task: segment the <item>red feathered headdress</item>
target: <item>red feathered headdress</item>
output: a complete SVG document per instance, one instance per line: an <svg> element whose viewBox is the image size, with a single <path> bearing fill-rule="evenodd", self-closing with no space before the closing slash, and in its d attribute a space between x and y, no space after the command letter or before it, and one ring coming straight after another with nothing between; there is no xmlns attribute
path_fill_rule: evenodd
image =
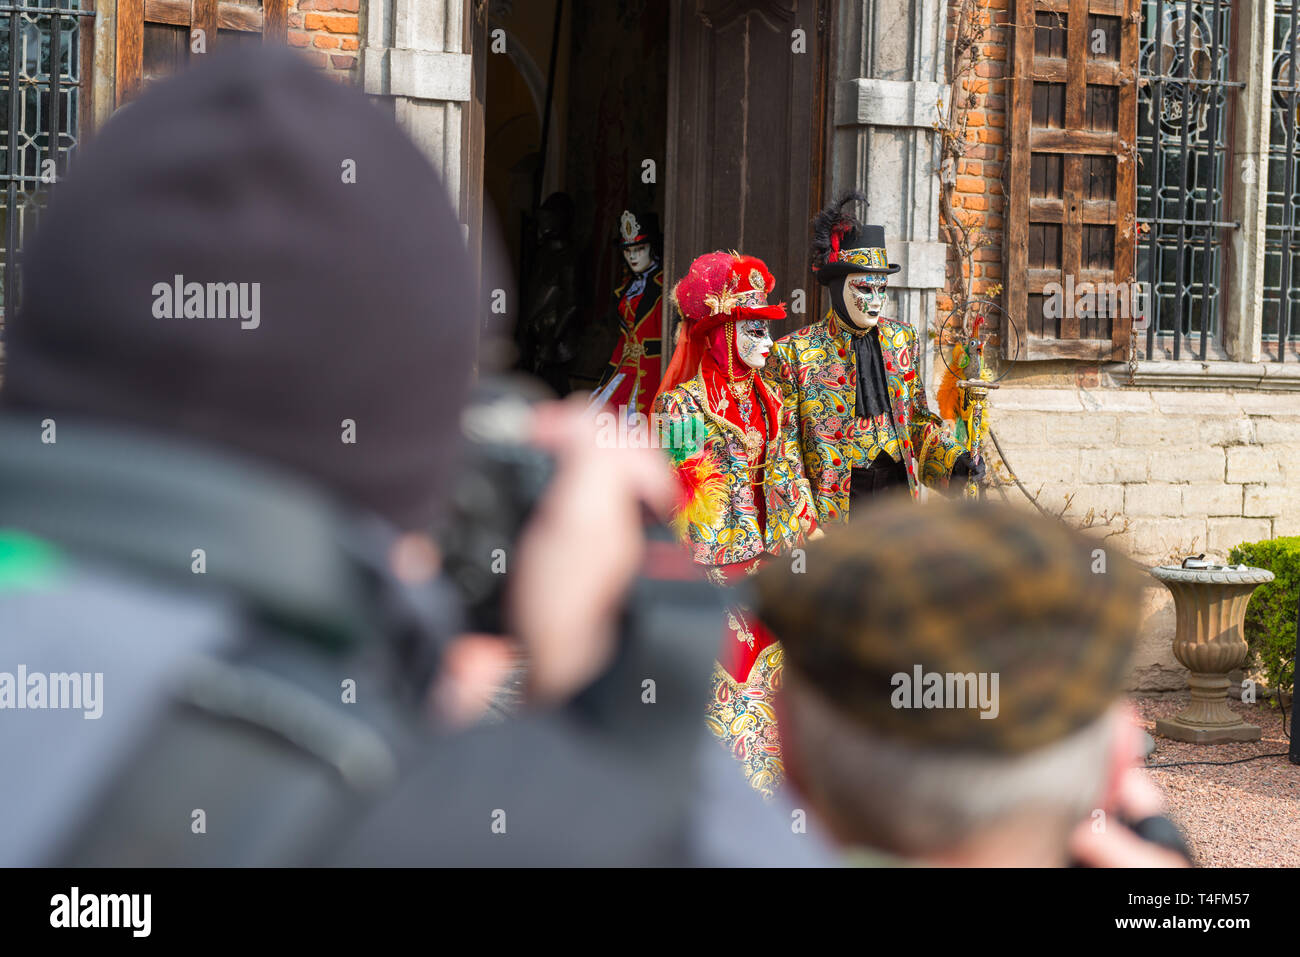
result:
<svg viewBox="0 0 1300 957"><path fill-rule="evenodd" d="M785 302L769 306L767 299L775 284L774 277L761 258L719 251L699 256L691 265L686 276L674 286L671 298L686 323L675 351L661 382L660 393L673 388L694 376L707 349L707 334L725 322L739 322L749 319L778 320L786 317Z"/></svg>

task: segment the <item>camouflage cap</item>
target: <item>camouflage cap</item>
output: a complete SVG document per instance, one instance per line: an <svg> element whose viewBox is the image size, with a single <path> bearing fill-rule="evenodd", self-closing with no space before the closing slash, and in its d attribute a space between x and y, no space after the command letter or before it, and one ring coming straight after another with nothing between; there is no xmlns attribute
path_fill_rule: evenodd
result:
<svg viewBox="0 0 1300 957"><path fill-rule="evenodd" d="M1004 505L933 500L921 505L902 497L858 512L852 521L807 546L802 569L774 561L757 578L760 616L783 642L787 664L841 711L880 735L930 748L1011 754L1056 742L1100 716L1118 697L1135 640L1145 575L1120 551L1051 519Z"/></svg>

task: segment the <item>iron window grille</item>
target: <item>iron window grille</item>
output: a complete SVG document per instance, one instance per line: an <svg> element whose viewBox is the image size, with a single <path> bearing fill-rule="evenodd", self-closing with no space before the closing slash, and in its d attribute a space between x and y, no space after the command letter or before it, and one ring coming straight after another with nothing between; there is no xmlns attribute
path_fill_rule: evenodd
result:
<svg viewBox="0 0 1300 957"><path fill-rule="evenodd" d="M1211 344L1221 333L1219 310L1223 289L1222 233L1240 226L1223 218L1225 177L1228 173L1228 141L1233 91L1246 84L1230 80L1232 0L1144 0L1139 66L1138 149L1140 163L1137 202L1139 233L1137 279L1146 282L1149 291L1147 335L1135 337L1142 358L1206 358Z"/></svg>
<svg viewBox="0 0 1300 957"><path fill-rule="evenodd" d="M0 286L0 329L11 305L17 306L20 294L17 254L45 199L47 187L57 181L82 134L87 95L84 69L94 8L91 0L11 0L0 4L0 14L8 19L0 28L0 95L5 123L0 130L0 178L5 190L0 233L0 263L3 269L3 282Z"/></svg>
<svg viewBox="0 0 1300 957"><path fill-rule="evenodd" d="M1267 204L1262 336L1262 351L1269 358L1284 362L1289 350L1284 344L1300 342L1300 237L1296 234L1300 227L1300 145L1297 141L1298 82L1292 67L1296 57L1300 21L1295 0L1275 0L1267 190Z"/></svg>

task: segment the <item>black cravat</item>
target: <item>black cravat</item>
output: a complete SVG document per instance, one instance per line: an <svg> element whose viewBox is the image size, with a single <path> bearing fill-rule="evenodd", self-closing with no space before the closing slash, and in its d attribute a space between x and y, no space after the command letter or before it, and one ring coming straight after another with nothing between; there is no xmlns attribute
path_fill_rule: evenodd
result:
<svg viewBox="0 0 1300 957"><path fill-rule="evenodd" d="M857 335L855 330L849 331L857 361L858 376L857 381L856 416L866 418L874 418L890 409L888 387L877 326Z"/></svg>

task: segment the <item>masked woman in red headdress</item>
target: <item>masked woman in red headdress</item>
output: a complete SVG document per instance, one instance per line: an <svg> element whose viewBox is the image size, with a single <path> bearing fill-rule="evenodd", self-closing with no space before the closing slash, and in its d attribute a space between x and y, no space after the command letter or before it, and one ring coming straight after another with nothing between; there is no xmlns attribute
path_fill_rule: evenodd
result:
<svg viewBox="0 0 1300 957"><path fill-rule="evenodd" d="M761 259L718 251L697 258L671 295L685 323L653 407L673 437L671 449L683 489L676 523L696 562L707 567L708 578L722 586L755 572L761 562L794 549L816 530L815 507L780 394L766 386L758 374L772 346L767 321L785 318L784 304L767 304L775 279ZM742 762L751 785L769 795L781 781L783 772L771 698L780 682L781 650L770 633L743 607L729 608L727 627L707 717L708 724Z"/></svg>

